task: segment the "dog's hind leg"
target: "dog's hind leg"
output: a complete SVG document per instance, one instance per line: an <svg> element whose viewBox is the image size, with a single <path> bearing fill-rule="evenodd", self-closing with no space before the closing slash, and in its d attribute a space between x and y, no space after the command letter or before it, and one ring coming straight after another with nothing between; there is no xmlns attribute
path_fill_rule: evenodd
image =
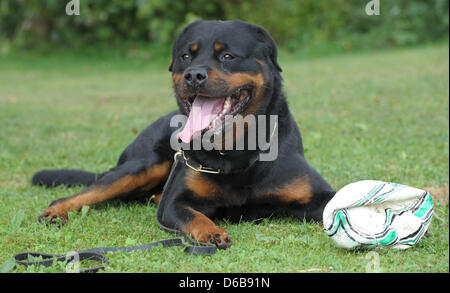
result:
<svg viewBox="0 0 450 293"><path fill-rule="evenodd" d="M167 177L170 170L171 162L167 161L154 162L150 162L146 160L131 160L112 169L107 172L93 184L86 189L75 195L59 199L51 203L49 207L39 216L39 220L52 222L56 218L60 218L65 222L68 218L68 212L73 210L78 211L84 206L90 206L110 199L124 197L130 194L140 193L144 195L152 189L162 183Z"/></svg>

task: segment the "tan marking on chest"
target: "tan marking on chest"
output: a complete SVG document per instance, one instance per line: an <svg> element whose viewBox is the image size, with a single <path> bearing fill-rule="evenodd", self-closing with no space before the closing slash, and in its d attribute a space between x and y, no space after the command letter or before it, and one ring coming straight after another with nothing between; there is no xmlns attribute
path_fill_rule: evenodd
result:
<svg viewBox="0 0 450 293"><path fill-rule="evenodd" d="M205 198L212 197L218 194L224 192L216 184L207 178L199 172L191 170L188 170L186 177L186 185L196 196Z"/></svg>

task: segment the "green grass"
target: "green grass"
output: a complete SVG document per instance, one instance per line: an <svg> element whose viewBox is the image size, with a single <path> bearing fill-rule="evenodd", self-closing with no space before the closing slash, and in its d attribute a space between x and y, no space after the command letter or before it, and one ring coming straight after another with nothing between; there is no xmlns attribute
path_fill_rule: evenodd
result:
<svg viewBox="0 0 450 293"><path fill-rule="evenodd" d="M122 59L118 57L98 58L67 55L45 56L14 55L0 57L0 264L6 261L14 254L25 251L60 253L102 246L118 246L142 244L174 236L159 229L155 222L156 207L150 204L124 204L117 202L103 203L91 208L85 213L71 213L69 223L60 229L39 224L36 218L52 200L75 193L80 188L63 188L49 189L29 186L32 174L42 168L76 168L100 172L113 166L122 150L151 122L177 106L172 94L170 74L161 62L143 61L135 58ZM406 184L421 188L449 186L449 90L448 45L337 56L308 60L285 55L280 62L283 68L284 85L291 108L302 132L307 160L337 189L349 183L364 179L375 179ZM349 251L337 248L324 232L320 224L305 223L289 218L266 219L261 223L219 224L227 230L233 239L233 246L212 256L195 256L183 254L182 248L157 248L150 252L108 254L107 272L365 272L370 260L366 251ZM449 272L448 193L436 199L435 216L429 229L430 236L406 251L379 250L380 270L384 272ZM12 272L57 272L65 270L60 264L47 268L40 267L18 268Z"/></svg>

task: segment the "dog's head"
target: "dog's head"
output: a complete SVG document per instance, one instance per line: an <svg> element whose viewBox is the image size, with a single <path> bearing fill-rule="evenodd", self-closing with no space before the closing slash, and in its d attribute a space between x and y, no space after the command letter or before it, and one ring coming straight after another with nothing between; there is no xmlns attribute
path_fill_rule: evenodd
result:
<svg viewBox="0 0 450 293"><path fill-rule="evenodd" d="M238 115L245 117L250 114L265 114L270 101L275 77L279 77L281 69L277 61L277 48L272 38L266 30L259 26L236 20L234 21L197 21L187 26L179 35L174 44L172 52L172 62L169 69L172 73L173 83L178 105L181 112L189 116L188 120L189 126L186 126L180 134L180 138L187 143L191 141L194 135L216 127L217 123L221 130L226 129L227 125L226 117L232 122L229 118Z"/></svg>

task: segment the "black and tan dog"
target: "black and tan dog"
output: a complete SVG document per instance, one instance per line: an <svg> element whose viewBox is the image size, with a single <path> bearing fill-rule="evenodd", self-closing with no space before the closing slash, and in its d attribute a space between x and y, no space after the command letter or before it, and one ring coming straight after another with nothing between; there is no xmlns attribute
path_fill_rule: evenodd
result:
<svg viewBox="0 0 450 293"><path fill-rule="evenodd" d="M238 221L266 217L274 214L285 213L301 219L321 221L323 208L335 193L329 185L305 160L300 132L287 104L282 89L281 69L277 61L277 48L272 38L262 27L239 21L197 21L187 26L179 35L173 46L171 70L175 93L179 109L159 119L146 128L122 153L115 167L102 174L73 170L43 170L34 175L32 183L45 186L68 185L88 185L88 188L75 195L56 200L40 215L39 220L53 221L56 217L67 221L69 211L115 198L126 199L138 199L157 194L154 200L158 205L158 220L165 226L188 233L200 242L215 243L220 249L231 246L231 239L225 230L215 225L211 219L222 218ZM184 155L190 164L178 165L171 175L170 183L161 197L161 191L169 175L176 151L169 145L172 134L179 129L170 125L171 118L180 113L189 116L187 123L196 115L202 117L209 113L216 119L220 112L229 116L276 115L277 121L278 156L272 161L257 160L262 151L259 145L254 150L185 150ZM182 141L190 143L211 127L211 118L206 124L186 126L178 133ZM204 173L187 165L204 166L212 170L220 170L219 174ZM238 140L234 127L222 127L222 134L233 130L233 139Z"/></svg>

